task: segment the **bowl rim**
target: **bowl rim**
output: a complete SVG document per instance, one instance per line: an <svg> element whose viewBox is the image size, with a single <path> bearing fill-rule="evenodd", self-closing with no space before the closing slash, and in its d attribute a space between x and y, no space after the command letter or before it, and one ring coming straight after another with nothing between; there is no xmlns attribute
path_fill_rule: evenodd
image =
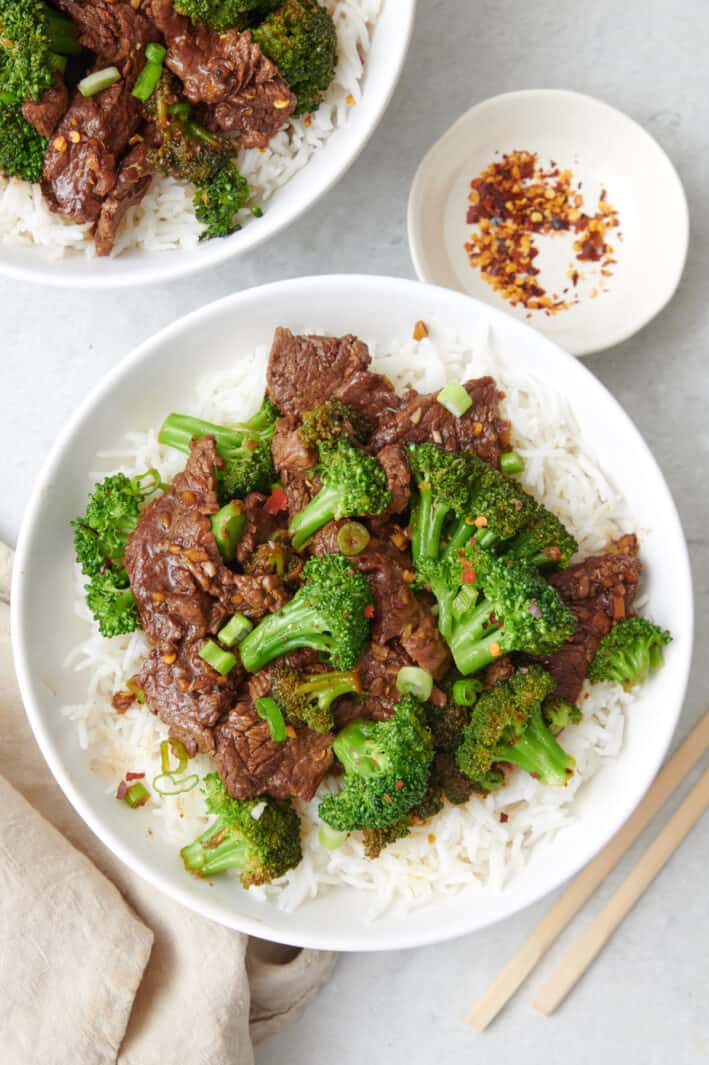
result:
<svg viewBox="0 0 709 1065"><path fill-rule="evenodd" d="M603 351L622 343L641 330L667 306L679 286L685 267L689 249L690 231L689 207L685 190L676 167L658 141L638 122L620 109L593 95L565 89L541 88L530 88L497 94L475 104L458 117L429 148L419 163L411 183L407 205L407 230L409 253L418 279L426 284L441 285L427 267L421 223L421 199L426 180L427 171L438 153L451 141L455 140L460 130L473 118L505 102L541 97L560 100L566 103L582 101L621 119L656 152L665 168L676 195L676 205L681 217L682 247L671 273L667 272L667 284L663 297L642 314L628 318L626 324L608 333L601 346L592 339L574 346L575 350L568 349L570 354L581 357ZM558 343L545 333L541 324L532 326L554 343ZM495 305L482 302L494 309L502 309ZM461 287L454 290L468 295Z"/></svg>
<svg viewBox="0 0 709 1065"><path fill-rule="evenodd" d="M40 686L35 685L30 667L31 620L25 595L24 576L33 533L41 517L46 486L61 467L64 453L82 422L109 397L115 383L167 346L175 336L212 316L255 299L272 301L275 313L281 293L301 290L312 299L314 286L319 286L323 297L357 287L389 291L393 300L405 287L433 299L472 304L490 319L492 329L500 318L517 330L531 330L529 326L474 298L449 289L407 279L358 274L340 274L294 278L245 289L194 310L142 342L111 369L86 396L55 441L36 480L21 525L13 571L10 608L13 657L24 708L40 750L62 791L84 822L121 861L150 884L189 909L234 930L286 944L325 950L349 951L402 949L442 942L490 926L534 904L573 877L609 842L634 810L652 782L668 750L681 713L689 677L694 633L693 589L687 544L674 500L660 468L634 422L604 385L582 364L545 336L540 341L554 349L556 358L567 361L585 381L623 421L645 461L656 471L665 517L675 526L679 565L684 574L678 597L684 604L683 641L676 645L678 686L673 715L668 715L667 731L652 764L648 764L635 792L625 805L614 807L605 829L590 845L578 848L577 857L564 875L521 894L510 909L478 920L472 907L470 919L428 932L417 930L413 921L407 936L406 923L383 925L377 942L361 946L355 933L298 932L296 942L283 931L269 926L267 904L258 919L233 911L205 896L197 899L183 890L178 878L157 869L134 852L92 807L66 769L45 725Z"/></svg>
<svg viewBox="0 0 709 1065"><path fill-rule="evenodd" d="M363 152L380 124L398 85L409 50L415 21L418 0L397 0L397 33L394 37L395 46L386 55L387 88L372 105L369 119L359 136L353 139L350 148L329 176L313 186L312 191L302 197L292 211L272 224L267 210L262 217L232 236L206 243L200 258L187 267L179 264L181 249L170 249L156 254L159 263L165 261L165 267L141 266L137 255L131 270L116 276L92 271L79 278L71 273L63 274L59 268L64 259L51 263L39 261L36 266L4 261L0 243L0 277L64 289L108 291L169 282L188 277L246 254L283 232L306 213L339 182ZM347 125L341 130L346 135ZM309 163L302 170L307 171Z"/></svg>

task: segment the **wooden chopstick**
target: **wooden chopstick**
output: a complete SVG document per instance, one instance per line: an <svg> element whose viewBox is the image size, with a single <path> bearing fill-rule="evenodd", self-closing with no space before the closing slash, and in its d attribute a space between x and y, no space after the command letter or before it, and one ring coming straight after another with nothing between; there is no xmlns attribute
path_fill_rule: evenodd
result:
<svg viewBox="0 0 709 1065"><path fill-rule="evenodd" d="M556 1009L609 940L622 921L692 828L709 806L709 770L706 770L666 825L643 855L616 893L587 929L579 936L534 1001L534 1008L548 1016Z"/></svg>
<svg viewBox="0 0 709 1065"><path fill-rule="evenodd" d="M707 713L684 740L659 774L641 802L626 823L600 853L582 871L564 892L554 907L515 954L466 1017L466 1021L480 1031L484 1030L513 995L606 876L615 866L709 747L709 713Z"/></svg>

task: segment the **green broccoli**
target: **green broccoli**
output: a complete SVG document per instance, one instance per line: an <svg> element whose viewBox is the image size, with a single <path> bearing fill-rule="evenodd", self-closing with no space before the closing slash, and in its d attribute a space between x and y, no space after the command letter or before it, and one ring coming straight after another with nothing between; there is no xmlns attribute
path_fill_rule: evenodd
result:
<svg viewBox="0 0 709 1065"><path fill-rule="evenodd" d="M299 817L290 802L277 802L271 799L235 800L228 795L217 773L210 773L203 780L207 811L217 818L203 834L181 850L181 856L186 870L199 877L211 877L232 868L241 868L240 880L244 888L269 883L298 865L302 857Z"/></svg>
<svg viewBox="0 0 709 1065"><path fill-rule="evenodd" d="M425 722L424 707L412 695L405 695L396 706L394 716L382 722L360 719L349 723L338 735L332 748L345 769L343 786L336 795L326 797L319 806L319 817L333 828L343 831L358 829L386 828L401 820L423 797L427 788L433 753L431 734Z"/></svg>
<svg viewBox="0 0 709 1065"><path fill-rule="evenodd" d="M632 617L620 621L602 638L588 672L588 678L593 683L608 681L621 684L626 691L643 682L664 664L663 647L671 642L671 634L644 618Z"/></svg>
<svg viewBox="0 0 709 1065"><path fill-rule="evenodd" d="M197 185L193 201L197 220L206 227L200 235L200 241L229 236L242 228L240 223L235 220L237 213L247 206L254 217L261 217L263 212L252 200L248 183L231 162L226 162L211 179Z"/></svg>
<svg viewBox="0 0 709 1065"><path fill-rule="evenodd" d="M42 176L44 159L48 140L39 134L23 116L19 105L10 94L0 93L0 172L8 177L18 177L29 182L38 182Z"/></svg>
<svg viewBox="0 0 709 1065"><path fill-rule="evenodd" d="M190 18L193 22L202 21L212 28L221 31L232 28L243 29L247 27L255 20L260 20L277 6L280 0L174 0L174 7L177 12Z"/></svg>
<svg viewBox="0 0 709 1065"><path fill-rule="evenodd" d="M449 518L456 517L463 520L468 515L473 495L474 478L471 473L471 467L465 454L448 450L429 443L409 445L407 456L417 487L417 500L413 508L411 522L412 534L412 552L415 565L424 559L437 559L442 552L442 540L444 529Z"/></svg>
<svg viewBox="0 0 709 1065"><path fill-rule="evenodd" d="M367 419L352 407L335 398L316 406L303 414L299 432L301 438L307 447L318 447L322 444L334 443L344 437L355 443L364 444L371 433L371 426Z"/></svg>
<svg viewBox="0 0 709 1065"><path fill-rule="evenodd" d="M368 582L343 555L337 553L309 559L303 569L304 584L289 602L277 612L263 619L241 643L240 649L243 665L250 672L256 672L275 658L302 647L308 647L321 651L337 670L350 670L358 661L369 632L369 617L373 610L372 597Z"/></svg>
<svg viewBox="0 0 709 1065"><path fill-rule="evenodd" d="M378 460L351 444L348 440L343 438L331 445L322 444L320 448L321 461L318 470L323 486L315 496L292 520L289 527L294 547L299 550L316 531L333 519L352 516L375 515L381 513L391 500L386 474Z"/></svg>
<svg viewBox="0 0 709 1065"><path fill-rule="evenodd" d="M555 685L552 677L539 667L531 667L526 670L520 670L508 680L500 683L481 695L473 710L470 722L464 731L463 741L456 754L458 769L485 791L496 791L504 782L504 774L498 763L512 763L547 785L565 785L573 773L575 762L558 744L544 722L542 704Z"/></svg>
<svg viewBox="0 0 709 1065"><path fill-rule="evenodd" d="M531 522L504 545L505 557L526 561L540 568L545 567L565 568L578 549L578 543L557 516L539 503Z"/></svg>
<svg viewBox="0 0 709 1065"><path fill-rule="evenodd" d="M473 541L457 555L457 565L450 563L447 571L453 584L445 587L443 602L449 614L448 635L444 632L458 670L464 675L475 673L497 658L514 651L522 651L532 654L551 654L558 650L571 636L575 629L575 617L553 588L530 563L498 558L481 548ZM456 589L464 587L467 594L474 592L477 596L475 603L466 598L466 607L462 613L455 613ZM437 599L441 593L437 586L431 585Z"/></svg>
<svg viewBox="0 0 709 1065"><path fill-rule="evenodd" d="M576 704L563 699L546 699L543 708L543 718L552 735L556 736L569 725L581 723L583 717L582 712Z"/></svg>
<svg viewBox="0 0 709 1065"><path fill-rule="evenodd" d="M38 100L53 83L55 71L63 71L66 64L66 56L78 55L81 51L76 28L71 20L40 0L0 0L0 83L4 92L11 94L21 103L30 100Z"/></svg>
<svg viewBox="0 0 709 1065"><path fill-rule="evenodd" d="M427 703L426 712L427 723L431 732L435 748L441 751L455 751L460 743L463 730L469 721L471 712L469 707L461 706L449 701L445 706L439 707Z"/></svg>
<svg viewBox="0 0 709 1065"><path fill-rule="evenodd" d="M483 461L474 452L463 452L468 467L470 480L473 486L467 512L457 516L449 531L448 550L454 552L467 544L472 536L479 546L489 548L503 543L525 528L537 518L540 506L517 482Z"/></svg>
<svg viewBox="0 0 709 1065"><path fill-rule="evenodd" d="M296 114L313 111L319 106L334 76L337 60L337 35L333 17L315 0L284 0L277 9L252 31L252 36L266 56L275 64L297 98Z"/></svg>
<svg viewBox="0 0 709 1065"><path fill-rule="evenodd" d="M334 728L332 705L338 697L348 694L360 694L362 690L360 676L355 670L345 671L331 671L312 674L306 674L280 663L273 670L271 694L292 722L302 723L317 732L326 733Z"/></svg>
<svg viewBox="0 0 709 1065"><path fill-rule="evenodd" d="M189 454L192 439L210 435L214 437L217 450L224 463L223 468L217 470L217 476L220 499L225 502L237 497L243 497L252 491L269 492L276 476L271 453L271 441L279 413L268 397L264 397L261 408L253 417L243 423L226 426L217 425L186 415L173 413L166 418L159 432L159 442Z"/></svg>
<svg viewBox="0 0 709 1065"><path fill-rule="evenodd" d="M408 815L391 825L379 828L366 829L362 834L365 856L372 860L378 858L384 848L399 839L409 835L411 822Z"/></svg>
<svg viewBox="0 0 709 1065"><path fill-rule="evenodd" d="M146 474L130 478L123 474L110 475L96 485L88 500L85 514L72 522L76 559L85 575L91 579L86 589L86 601L98 624L100 632L105 636L113 636L139 628L139 620L123 562L127 538L137 525L143 503L161 485L157 470L149 470Z"/></svg>

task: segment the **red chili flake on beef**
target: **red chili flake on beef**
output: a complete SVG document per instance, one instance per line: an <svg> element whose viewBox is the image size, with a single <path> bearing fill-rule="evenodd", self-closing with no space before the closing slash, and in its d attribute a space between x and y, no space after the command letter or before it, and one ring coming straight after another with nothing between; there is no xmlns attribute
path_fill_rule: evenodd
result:
<svg viewBox="0 0 709 1065"><path fill-rule="evenodd" d="M118 786L116 793L116 799L123 800L128 790L128 786L125 780L121 780Z"/></svg>
<svg viewBox="0 0 709 1065"><path fill-rule="evenodd" d="M263 510L270 515L275 515L288 509L288 499L284 489L277 486L272 491L270 495L265 501L263 505Z"/></svg>
<svg viewBox="0 0 709 1065"><path fill-rule="evenodd" d="M374 618L375 614L375 609L373 605L369 604L364 608L363 613L365 617L370 619Z"/></svg>
<svg viewBox="0 0 709 1065"><path fill-rule="evenodd" d="M145 776L145 772L127 772L125 776L126 781L131 781L143 779Z"/></svg>

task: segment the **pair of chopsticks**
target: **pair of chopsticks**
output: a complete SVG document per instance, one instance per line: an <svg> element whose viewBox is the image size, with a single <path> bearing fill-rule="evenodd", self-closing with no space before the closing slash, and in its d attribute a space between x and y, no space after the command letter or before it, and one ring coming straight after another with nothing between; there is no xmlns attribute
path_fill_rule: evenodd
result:
<svg viewBox="0 0 709 1065"><path fill-rule="evenodd" d="M659 774L632 816L599 854L576 878L564 892L556 905L512 958L467 1016L466 1021L480 1031L486 1028L518 989L601 882L616 865L701 758L709 746L709 713L707 713L685 739ZM579 936L533 1002L535 1008L548 1016L558 1007L598 954L631 909L709 805L709 770L706 770L610 901L586 930Z"/></svg>

